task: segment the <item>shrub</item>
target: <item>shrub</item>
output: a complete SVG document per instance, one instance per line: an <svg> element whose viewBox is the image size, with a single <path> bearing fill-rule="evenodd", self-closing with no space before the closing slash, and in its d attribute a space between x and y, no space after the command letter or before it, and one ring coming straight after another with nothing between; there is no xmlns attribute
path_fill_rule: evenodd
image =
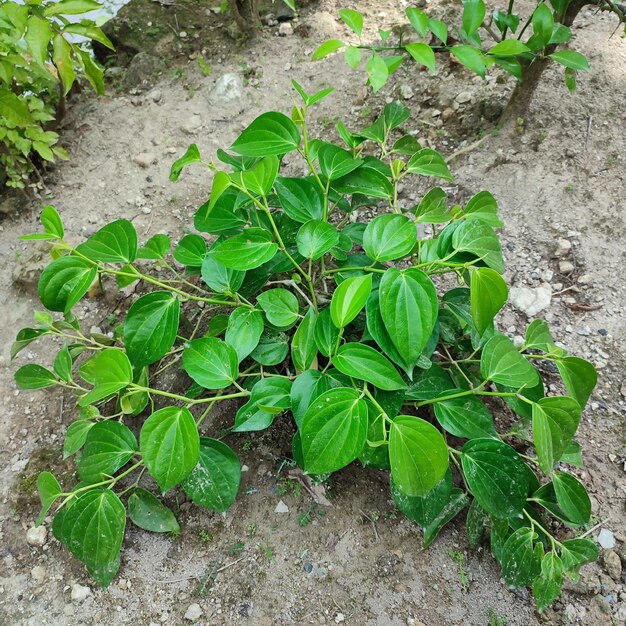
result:
<svg viewBox="0 0 626 626"><path fill-rule="evenodd" d="M157 496L180 485L190 500L223 513L233 503L240 484L240 461L223 439L234 433L267 430L281 414L294 418L293 458L316 481L354 462L391 472L391 492L399 509L423 529L424 546L430 544L444 525L468 508L466 526L472 547L487 538L509 586L532 586L540 610L558 595L564 575L576 578L579 567L597 556L593 541L553 535L549 517L577 530L590 522L591 506L587 492L571 470L582 462L574 436L584 407L597 380L594 366L556 346L544 321L532 321L520 346L495 328L493 319L507 300L503 257L495 229L501 225L494 196L482 190L463 205L450 206L446 191L435 186L413 207L398 197L398 184L416 176L453 180L443 157L399 131L410 115L406 107L392 102L372 126L355 133L338 124L345 148L308 136L307 109L330 93L331 88L310 96L294 81L304 103L287 116L273 111L254 119L227 151L216 152L221 165L203 162L195 144L171 168L172 181L190 164L202 163L215 172L210 197L194 216L195 230L218 238L188 233L172 249L169 237L158 233L140 246L132 222L122 219L109 223L75 248L66 242L60 217L51 206L43 210L44 233L24 238L50 240L53 260L40 276L39 295L46 309L63 314L36 313L37 326L20 330L12 355L46 334L64 341L51 369L32 363L18 369L15 377L22 390L58 386L77 395L78 418L69 426L64 445L65 456L77 454L78 485L64 490L49 471L37 478L42 508L37 524L57 505L51 529L101 585L108 585L118 570L127 514L135 525L156 532L179 532L178 522ZM96 283L106 290L137 282L151 289L136 299L111 337L82 331L72 309ZM225 436L205 436L206 419L215 403L232 399L244 400ZM163 370L179 366L189 382L185 394L163 388ZM566 393L546 396L542 376L559 372ZM278 174L299 156L309 173L301 178ZM371 210L379 214L365 224L358 215Z"/></svg>
<svg viewBox="0 0 626 626"><path fill-rule="evenodd" d="M65 0L43 3L35 1L19 4L10 0L0 0L0 162L3 172L0 176L0 184L23 189L36 168L32 158L33 153L45 161L52 162L57 158L67 159L67 152L57 144L58 134L49 129L49 124L62 114L65 98L75 82L77 69L80 68L97 93L104 93L102 69L92 58L84 42L94 40L112 49L111 43L91 19L84 19L73 23L68 16L81 15L102 7L96 0ZM77 38L82 38L83 43L78 43Z"/></svg>

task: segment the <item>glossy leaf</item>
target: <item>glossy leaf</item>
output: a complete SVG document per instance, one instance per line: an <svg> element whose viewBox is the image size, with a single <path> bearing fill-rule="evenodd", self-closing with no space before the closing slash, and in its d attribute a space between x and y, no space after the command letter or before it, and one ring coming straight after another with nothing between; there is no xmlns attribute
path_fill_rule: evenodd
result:
<svg viewBox="0 0 626 626"><path fill-rule="evenodd" d="M201 156L198 148L196 144L190 144L183 156L177 159L171 166L169 176L169 180L173 182L178 180L184 168L188 165L197 162L201 162Z"/></svg>
<svg viewBox="0 0 626 626"><path fill-rule="evenodd" d="M529 585L539 574L541 566L541 561L535 557L534 542L538 537L532 528L522 527L509 536L503 547L500 559L502 567L502 573L506 583L511 587L524 587Z"/></svg>
<svg viewBox="0 0 626 626"><path fill-rule="evenodd" d="M371 347L364 344L354 343L346 343L339 348L332 358L332 364L341 372L358 380L363 380L370 383L379 389L391 391L406 388L406 384L390 361L378 351Z"/></svg>
<svg viewBox="0 0 626 626"><path fill-rule="evenodd" d="M556 364L562 379L569 394L577 400L582 409L585 407L591 394L597 383L597 373L594 367L590 362L578 357L566 357L558 360Z"/></svg>
<svg viewBox="0 0 626 626"><path fill-rule="evenodd" d="M518 351L511 340L503 335L497 334L488 341L483 349L480 365L481 373L485 379L518 389L525 386L535 386L538 381L538 372Z"/></svg>
<svg viewBox="0 0 626 626"><path fill-rule="evenodd" d="M95 262L116 263L132 263L137 256L138 244L137 233L131 221L123 219L119 219L106 225L95 233L85 242L76 248L77 252Z"/></svg>
<svg viewBox="0 0 626 626"><path fill-rule="evenodd" d="M443 401L435 403L434 408L435 415L438 421L447 432L457 437L470 439L477 438L497 438L493 417L483 402L474 396L468 396Z"/></svg>
<svg viewBox="0 0 626 626"><path fill-rule="evenodd" d="M53 504L62 493L62 489L59 483L52 473L45 471L39 474L37 478L37 490L41 504L41 509L34 526L40 526L43 522Z"/></svg>
<svg viewBox="0 0 626 626"><path fill-rule="evenodd" d="M256 268L272 259L278 250L278 245L273 242L272 235L266 230L259 228L247 228L241 234L230 237L219 242L210 250L209 255L224 266L236 270L248 270Z"/></svg>
<svg viewBox="0 0 626 626"><path fill-rule="evenodd" d="M173 254L175 260L182 265L190 267L200 267L202 264L207 252L207 248L206 241L199 235L193 234L189 234L184 236L175 248Z"/></svg>
<svg viewBox="0 0 626 626"><path fill-rule="evenodd" d="M543 612L556 598L560 592L563 581L563 565L561 559L554 551L549 551L543 558L541 565L541 575L533 582L533 594L538 612Z"/></svg>
<svg viewBox="0 0 626 626"><path fill-rule="evenodd" d="M228 318L228 322L225 335L225 342L232 347L236 352L239 363L244 360L257 346L264 328L263 318L261 312L243 306L235 308Z"/></svg>
<svg viewBox="0 0 626 626"><path fill-rule="evenodd" d="M500 244L497 236L493 229L481 220L467 220L462 222L454 231L452 237L452 245L454 249L460 252L467 252L478 258L489 267L499 273L503 273L504 269L504 264Z"/></svg>
<svg viewBox="0 0 626 626"><path fill-rule="evenodd" d="M282 155L297 148L300 143L300 135L296 126L288 117L281 113L275 112L267 112L258 117L244 130L231 147L233 151L244 156L257 157L263 157L271 155Z"/></svg>
<svg viewBox="0 0 626 626"><path fill-rule="evenodd" d="M407 165L406 171L411 173L442 178L452 182L453 178L441 154L434 150L425 148L412 155Z"/></svg>
<svg viewBox="0 0 626 626"><path fill-rule="evenodd" d="M302 256L316 261L329 251L339 243L339 233L333 225L321 220L312 220L305 223L299 230L296 239L297 247L298 251Z"/></svg>
<svg viewBox="0 0 626 626"><path fill-rule="evenodd" d="M380 262L389 261L401 258L409 254L416 245L417 236L415 224L405 216L396 214L385 214L374 218L366 227L363 236L363 246L366 253L373 261Z"/></svg>
<svg viewBox="0 0 626 626"><path fill-rule="evenodd" d="M289 217L294 220L301 223L305 223L311 220L321 220L323 216L323 198L319 186L311 180L304 178L288 178L278 177L275 183L275 190L281 206Z"/></svg>
<svg viewBox="0 0 626 626"><path fill-rule="evenodd" d="M365 305L372 288L372 275L368 273L362 276L347 279L341 282L334 292L332 298L330 308L330 314L333 324L338 328L342 328L348 325L355 318Z"/></svg>
<svg viewBox="0 0 626 626"><path fill-rule="evenodd" d="M66 256L56 259L43 270L38 283L38 295L43 305L49 310L67 313L87 292L96 278L97 268L82 258L73 256Z"/></svg>
<svg viewBox="0 0 626 626"><path fill-rule="evenodd" d="M19 388L25 390L40 389L59 384L53 372L38 364L29 364L19 368L15 374L15 379Z"/></svg>
<svg viewBox="0 0 626 626"><path fill-rule="evenodd" d="M177 535L180 533L180 527L172 511L161 503L159 499L147 490L140 488L136 488L129 497L128 502L129 517L134 524L140 528L151 532L164 533L173 533Z"/></svg>
<svg viewBox="0 0 626 626"><path fill-rule="evenodd" d="M570 521L575 525L583 525L589 522L591 515L591 502L586 490L579 480L570 474L562 472L555 472L553 476L553 485L558 505Z"/></svg>
<svg viewBox="0 0 626 626"><path fill-rule="evenodd" d="M207 337L193 340L186 345L182 358L182 367L193 380L206 389L222 389L231 385L238 375L238 355L234 348L223 341L213 337Z"/></svg>
<svg viewBox="0 0 626 626"><path fill-rule="evenodd" d="M495 316L502 308L506 302L508 295L508 289L505 281L499 273L489 268L478 267L471 270L470 293L471 311L473 322L478 332L481 336L491 324Z"/></svg>
<svg viewBox="0 0 626 626"><path fill-rule="evenodd" d="M78 464L78 473L81 479L88 482L97 482L113 475L131 459L138 449L136 439L132 432L129 428L114 420L108 420L97 423L89 429Z"/></svg>
<svg viewBox="0 0 626 626"><path fill-rule="evenodd" d="M291 382L288 378L275 377L271 376L260 380L254 385L249 400L237 411L233 432L245 432L262 430L269 427L273 422L275 417L291 407Z"/></svg>
<svg viewBox="0 0 626 626"><path fill-rule="evenodd" d="M315 340L315 328L317 320L317 315L313 308L309 308L306 314L300 323L291 340L291 356L293 364L297 371L305 371L312 365L317 355L318 350Z"/></svg>
<svg viewBox="0 0 626 626"><path fill-rule="evenodd" d="M92 378L93 389L81 397L78 405L85 406L101 400L127 387L133 380L132 369L128 357L122 351L112 348L106 348L90 359Z"/></svg>
<svg viewBox="0 0 626 626"><path fill-rule="evenodd" d="M404 47L414 60L426 67L433 73L436 71L435 56L433 49L427 44L419 42L415 42L404 45Z"/></svg>
<svg viewBox="0 0 626 626"><path fill-rule="evenodd" d="M286 289L277 288L265 291L257 296L257 303L264 312L269 323L278 328L284 329L293 326L299 317L299 308L298 301L295 295Z"/></svg>

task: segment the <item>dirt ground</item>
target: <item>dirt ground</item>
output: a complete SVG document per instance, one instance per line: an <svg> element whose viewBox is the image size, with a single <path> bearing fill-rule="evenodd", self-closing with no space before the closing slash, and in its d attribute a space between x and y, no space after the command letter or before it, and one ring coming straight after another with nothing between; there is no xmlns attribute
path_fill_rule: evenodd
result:
<svg viewBox="0 0 626 626"><path fill-rule="evenodd" d="M352 624L356 626L528 626L539 623L595 626L626 623L626 585L613 556L605 551L599 563L584 568L580 583L570 583L553 608L538 616L526 591L508 591L489 552L469 550L461 521L449 525L429 550L421 551L418 528L395 512L384 473L352 466L332 477L333 508L321 509L286 479L282 462L289 454L287 418L264 434L228 439L246 465L239 498L224 516L198 508L170 493L167 503L177 511L183 534L175 540L128 527L119 576L106 591L95 587L82 566L50 535L42 547L25 541L38 507L33 477L50 467L70 484L71 465L60 460L64 431L75 415L71 399L56 391L21 392L16 389L8 351L18 329L30 324L36 301L37 272L47 263L42 248L17 241L18 235L38 230L37 215L44 201L59 209L71 239L79 240L112 219L129 216L144 239L160 231L179 238L191 224L194 211L206 199L211 180L199 169L189 168L177 184L167 182L170 164L193 140L207 158L228 145L255 116L266 110L290 110L292 77L311 90L332 84L337 89L314 113L314 130L331 137L335 120L353 129L371 122L387 100L401 97L414 113L406 126L423 142L449 155L487 134L481 145L455 158L450 164L458 182L449 189L460 201L485 188L496 195L505 224L503 238L509 284L549 295L549 306L536 315L550 322L555 338L573 353L589 359L599 368L600 381L583 418L579 436L585 460L584 479L592 496L594 521L613 533L617 555L626 558L625 396L626 292L624 281L626 222L626 43L613 33L615 20L585 11L575 31L574 46L589 57L593 72L580 76L577 94L568 95L558 68L550 68L536 96L523 135L493 132L493 122L513 85L508 81L475 79L457 66L442 65L436 78L410 68L402 71L375 98L362 86L363 73L353 73L338 55L318 64L307 59L322 39L345 36L334 0L324 0L304 11L289 35L279 37L277 24L246 44L185 33L195 46L177 49L176 64L156 72L149 85L129 89L121 70L109 70L109 95L97 100L85 94L73 101L61 138L72 158L46 175L47 197L22 203L0 201L0 294L1 391L5 399L0 414L0 624L5 626L240 624ZM107 331L118 302L113 294L81 304L76 310L84 325ZM382 2L357 7L382 26L400 21L401 3ZM500 328L522 335L529 320L520 301L501 315ZM17 360L50 363L53 347L44 341L32 344ZM91 588L84 601L70 598L76 583ZM180 44L181 32L163 37L161 50ZM201 48L213 71L202 71L195 56ZM183 617L195 602L203 614L193 621ZM425 189L406 187L403 196L418 199ZM213 426L232 419L232 414L215 415ZM274 511L281 500L289 511Z"/></svg>

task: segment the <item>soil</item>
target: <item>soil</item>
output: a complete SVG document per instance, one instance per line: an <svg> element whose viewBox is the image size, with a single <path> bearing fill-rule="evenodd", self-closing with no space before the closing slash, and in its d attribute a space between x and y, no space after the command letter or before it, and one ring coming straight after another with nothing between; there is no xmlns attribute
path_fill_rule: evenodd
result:
<svg viewBox="0 0 626 626"><path fill-rule="evenodd" d="M626 46L614 32L615 20L584 10L575 30L574 46L590 58L592 73L580 75L578 92L568 95L559 68L549 68L519 133L497 132L493 125L513 86L506 78L485 82L445 62L435 77L411 68L402 69L376 97L338 55L314 64L308 58L323 39L346 36L334 0L321 0L293 22L294 34L279 38L276 24L244 44L203 33L204 49L181 47L180 27L147 51L150 79L128 84L124 69L109 69L109 95L96 99L85 93L72 100L61 137L72 158L46 174L46 197L25 201L11 197L1 201L0 250L4 271L0 274L1 362L0 390L5 398L0 423L0 624L7 626L237 624L321 624L453 626L559 624L623 624L626 617L626 586L609 576L603 560L584 569L581 583L568 583L562 597L540 617L526 591L509 591L487 550L469 550L461 520L450 524L428 550L421 550L419 529L398 514L389 498L386 473L350 467L334 475L330 484L333 507L319 507L287 477L283 461L289 456L290 426L281 422L263 434L228 439L247 467L238 501L224 516L191 505L172 492L166 501L178 514L183 534L176 540L128 527L119 576L106 591L96 588L81 565L51 536L42 547L29 545L25 536L39 509L33 481L40 470L52 468L66 486L72 482L72 463L61 459L63 435L76 414L70 397L56 391L18 392L8 351L17 331L31 322L33 310L40 308L36 296L37 273L46 264L45 247L18 242L18 235L38 231L37 216L43 203L51 203L61 212L70 240L78 241L114 218L130 217L144 239L160 231L180 238L210 188L210 176L190 166L177 184L168 182L169 165L194 141L208 158L227 145L262 110L290 110L292 77L310 91L332 84L337 90L313 112L313 130L332 137L334 121L342 120L352 129L373 121L386 101L404 95L414 114L406 125L423 142L449 155L485 136L481 144L458 155L451 163L457 182L448 189L459 202L482 189L490 189L500 204L508 281L516 287L550 287L551 305L537 315L549 321L558 342L597 365L601 379L584 415L579 437L586 465L581 474L593 497L593 519L616 535L616 552L623 557L626 544L625 397L626 288L621 278L625 261ZM82 303L76 311L85 327L109 331L122 298L112 293ZM362 7L371 24L389 27L402 20L399 3L381 2ZM43 341L30 345L16 361L50 363L55 346ZM529 318L509 305L500 319L500 328L522 335ZM76 582L92 590L82 602L69 597ZM402 193L406 201L419 198L426 188L406 187ZM212 419L211 429L232 419L232 407ZM198 603L202 616L190 621L183 617L192 603ZM199 16L184 27L195 41L193 24L202 24ZM222 89L224 74L231 74L230 91ZM445 15L452 7L435 4L433 10ZM274 511L281 500L288 512Z"/></svg>

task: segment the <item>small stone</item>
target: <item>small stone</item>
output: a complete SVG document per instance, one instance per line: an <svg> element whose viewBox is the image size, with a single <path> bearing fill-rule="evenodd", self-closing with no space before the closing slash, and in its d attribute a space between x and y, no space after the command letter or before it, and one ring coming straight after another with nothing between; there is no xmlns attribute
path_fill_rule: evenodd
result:
<svg viewBox="0 0 626 626"><path fill-rule="evenodd" d="M185 620L194 621L198 619L203 615L203 611L199 604L193 602L188 608L184 616Z"/></svg>
<svg viewBox="0 0 626 626"><path fill-rule="evenodd" d="M157 160L154 154L147 152L143 152L133 157L133 162L141 167L141 168L146 169L156 162Z"/></svg>
<svg viewBox="0 0 626 626"><path fill-rule="evenodd" d="M37 527L31 527L27 532L26 539L28 544L34 546L38 546L40 547L45 545L47 537L47 530L45 526L41 525Z"/></svg>
<svg viewBox="0 0 626 626"><path fill-rule="evenodd" d="M42 583L45 579L47 575L45 568L41 566L34 566L31 571L31 576L34 582L38 584Z"/></svg>
<svg viewBox="0 0 626 626"><path fill-rule="evenodd" d="M84 586L76 583L72 585L71 592L71 600L76 603L80 603L84 601L87 597L91 595L91 591L90 587Z"/></svg>
<svg viewBox="0 0 626 626"><path fill-rule="evenodd" d="M400 86L400 94L403 99L408 100L414 97L414 91L411 86L407 84L404 84Z"/></svg>
<svg viewBox="0 0 626 626"><path fill-rule="evenodd" d="M559 239L557 242L557 248L555 252L557 257L562 257L567 255L571 249L572 245L570 241L565 239Z"/></svg>
<svg viewBox="0 0 626 626"><path fill-rule="evenodd" d="M626 398L626 378L622 383L620 388L620 392L622 396Z"/></svg>
<svg viewBox="0 0 626 626"><path fill-rule="evenodd" d="M604 555L604 562L605 568L610 577L617 582L621 581L622 569L622 564L619 556L616 552L612 550L608 550Z"/></svg>
<svg viewBox="0 0 626 626"><path fill-rule="evenodd" d="M240 99L243 94L243 82L241 78L238 74L230 73L224 73L217 81L209 95L209 100L213 103L224 103Z"/></svg>
<svg viewBox="0 0 626 626"><path fill-rule="evenodd" d="M280 36L289 36L293 34L293 28L290 22L282 22L279 27L278 32Z"/></svg>
<svg viewBox="0 0 626 626"><path fill-rule="evenodd" d="M337 613L335 617L335 623L339 624L344 622L345 621L345 617L343 613Z"/></svg>
<svg viewBox="0 0 626 626"><path fill-rule="evenodd" d="M510 291L510 299L514 308L524 313L529 317L533 317L550 306L552 294L552 289L547 285L535 288L519 287L512 287Z"/></svg>
<svg viewBox="0 0 626 626"><path fill-rule="evenodd" d="M448 121L455 116L455 110L449 107L445 109L444 110L442 114L442 118L444 121Z"/></svg>
<svg viewBox="0 0 626 626"><path fill-rule="evenodd" d="M603 528L599 533L597 539L598 544L603 548L608 550L612 550L616 544L615 538L613 532L607 529Z"/></svg>
<svg viewBox="0 0 626 626"><path fill-rule="evenodd" d="M580 284L589 284L593 282L593 277L589 274L583 274L578 278L577 282Z"/></svg>
<svg viewBox="0 0 626 626"><path fill-rule="evenodd" d="M187 38L187 32L185 31L180 31L179 33L179 37L183 39L186 38Z"/></svg>
<svg viewBox="0 0 626 626"><path fill-rule="evenodd" d="M464 104L470 102L472 98L472 96L471 92L465 91L463 91L456 96L455 101L459 103L460 104Z"/></svg>
<svg viewBox="0 0 626 626"><path fill-rule="evenodd" d="M275 508L275 512L283 514L284 513L288 513L289 509L287 505L286 505L281 499L276 506Z"/></svg>
<svg viewBox="0 0 626 626"><path fill-rule="evenodd" d="M572 262L566 261L563 261L559 262L559 271L564 274L566 274L570 273L574 271L575 267Z"/></svg>

